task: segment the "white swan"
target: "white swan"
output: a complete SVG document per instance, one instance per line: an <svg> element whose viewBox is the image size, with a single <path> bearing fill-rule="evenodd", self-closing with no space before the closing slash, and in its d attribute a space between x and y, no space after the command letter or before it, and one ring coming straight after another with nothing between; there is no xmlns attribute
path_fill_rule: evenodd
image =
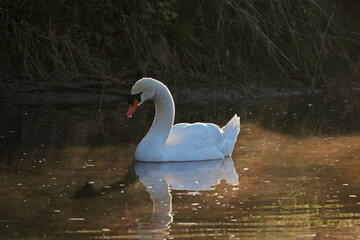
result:
<svg viewBox="0 0 360 240"><path fill-rule="evenodd" d="M196 123L192 124L184 123L173 125L175 111L174 102L171 94L167 87L159 81L151 78L142 78L136 82L132 88L129 100L129 109L125 115L127 119L131 117L138 105L151 98L155 103L155 107L156 111L153 123L149 131L136 148L135 155L135 159L139 161L152 162L194 161L217 159L221 159L231 155L240 129L240 118L235 114L233 118L223 128L211 123Z"/></svg>

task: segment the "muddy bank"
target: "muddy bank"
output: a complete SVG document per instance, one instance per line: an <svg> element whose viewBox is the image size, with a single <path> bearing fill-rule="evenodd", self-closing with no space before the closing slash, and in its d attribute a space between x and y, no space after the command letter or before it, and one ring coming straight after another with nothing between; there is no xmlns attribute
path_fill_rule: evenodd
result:
<svg viewBox="0 0 360 240"><path fill-rule="evenodd" d="M131 88L137 79L133 78L123 81L83 81L70 84L66 83L36 83L22 84L21 89L17 86L10 87L3 89L0 99L0 103L7 105L36 106L52 106L57 105L61 106L78 105L92 105L96 106L100 109L103 104L107 104L127 101L127 97L130 93ZM318 89L313 91L308 88L284 88L269 86L258 87L254 86L243 88L216 86L193 87L185 86L180 87L169 84L168 86L176 102L188 102L214 100L226 100L257 99L271 97L305 95L311 95L324 93L331 95L339 92L359 91L360 88L354 86L353 88L331 90L327 89Z"/></svg>
<svg viewBox="0 0 360 240"><path fill-rule="evenodd" d="M75 105L93 105L100 108L104 104L127 101L126 99L130 91L132 85L124 86L121 88L115 88L110 85L106 85L93 87L80 87L61 84L62 85L46 85L41 84L37 85L30 85L11 91L7 90L7 94L3 94L1 102L8 105L37 106L49 106L58 105L62 106ZM248 98L261 98L282 96L314 94L311 91L290 89L279 89L268 87L268 88L241 90L230 88L226 89L204 88L198 88L196 89L188 87L184 88L169 86L170 91L171 91L176 102L200 101L213 100L236 100ZM319 93L323 91L317 91L314 93Z"/></svg>
<svg viewBox="0 0 360 240"><path fill-rule="evenodd" d="M100 108L103 102L104 103L114 102L122 100L127 93L127 91L121 89L126 89L126 85L120 88L110 81L106 82L92 81L85 81L81 82L68 84L69 83L50 83L22 84L21 88L15 86L11 86L4 90L2 96L2 102L5 104L17 105L38 106L67 105L83 105L98 104Z"/></svg>

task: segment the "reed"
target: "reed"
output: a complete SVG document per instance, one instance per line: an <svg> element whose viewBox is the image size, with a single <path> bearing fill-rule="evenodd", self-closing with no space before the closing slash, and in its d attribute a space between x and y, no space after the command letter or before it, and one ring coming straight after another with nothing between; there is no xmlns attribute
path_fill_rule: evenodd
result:
<svg viewBox="0 0 360 240"><path fill-rule="evenodd" d="M3 85L22 77L34 81L70 81L89 78L104 80L115 72L127 69L137 69L138 77L144 75L172 79L177 78L177 84L187 86L201 84L219 85L224 84L240 88L246 88L267 86L290 87L303 87L311 89L345 87L358 84L358 74L360 45L356 36L350 33L351 25L345 18L339 7L330 0L302 0L296 1L278 0L260 1L256 0L190 1L145 0L125 1L106 0L76 1L65 0L60 3L54 0L44 1L27 1L5 0L1 2L0 15L1 19L0 26L0 47L3 53L0 60Z"/></svg>

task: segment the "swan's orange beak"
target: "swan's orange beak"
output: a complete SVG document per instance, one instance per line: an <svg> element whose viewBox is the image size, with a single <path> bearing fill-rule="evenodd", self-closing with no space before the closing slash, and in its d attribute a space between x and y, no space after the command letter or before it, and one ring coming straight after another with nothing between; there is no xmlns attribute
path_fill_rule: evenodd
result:
<svg viewBox="0 0 360 240"><path fill-rule="evenodd" d="M133 115L136 109L139 104L139 101L135 98L132 104L130 104L129 108L125 115L125 118L128 119Z"/></svg>

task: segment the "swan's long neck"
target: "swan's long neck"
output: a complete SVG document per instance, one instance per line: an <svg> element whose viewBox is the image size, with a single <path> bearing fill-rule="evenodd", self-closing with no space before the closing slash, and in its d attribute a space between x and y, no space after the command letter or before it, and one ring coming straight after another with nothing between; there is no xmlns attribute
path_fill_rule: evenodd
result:
<svg viewBox="0 0 360 240"><path fill-rule="evenodd" d="M151 140L155 147L163 147L170 133L174 120L174 115L175 111L174 102L170 92L166 86L162 84L156 84L155 86L156 90L153 98L155 105L155 117L152 125L149 131L145 137L143 141L146 140Z"/></svg>

